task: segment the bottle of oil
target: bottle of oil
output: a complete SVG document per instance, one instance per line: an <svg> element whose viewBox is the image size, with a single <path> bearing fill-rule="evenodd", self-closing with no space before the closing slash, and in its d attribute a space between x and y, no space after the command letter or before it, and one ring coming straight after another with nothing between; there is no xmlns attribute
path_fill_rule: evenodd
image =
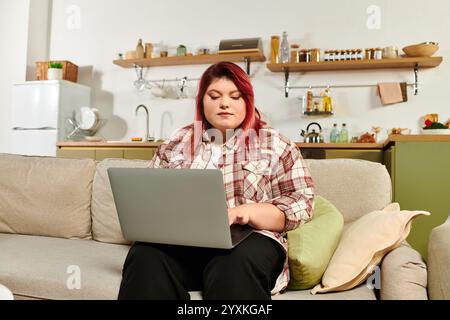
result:
<svg viewBox="0 0 450 320"><path fill-rule="evenodd" d="M331 113L333 109L332 104L332 99L330 93L330 89L328 86L324 93L323 98L323 103L324 111L330 113Z"/></svg>
<svg viewBox="0 0 450 320"><path fill-rule="evenodd" d="M313 111L313 93L311 89L311 88L307 91L306 98L306 112L308 112L308 113Z"/></svg>
<svg viewBox="0 0 450 320"><path fill-rule="evenodd" d="M138 44L136 47L136 58L139 59L143 59L145 55L143 43L142 39L139 39Z"/></svg>

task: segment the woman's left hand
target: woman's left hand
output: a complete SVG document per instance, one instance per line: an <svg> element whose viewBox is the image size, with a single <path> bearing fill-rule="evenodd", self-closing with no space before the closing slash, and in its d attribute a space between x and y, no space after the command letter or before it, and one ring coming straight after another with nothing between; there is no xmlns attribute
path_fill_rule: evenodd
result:
<svg viewBox="0 0 450 320"><path fill-rule="evenodd" d="M229 226L230 225L237 224L241 225L245 225L249 223L250 219L250 217L249 213L244 210L244 206L240 206L228 209Z"/></svg>

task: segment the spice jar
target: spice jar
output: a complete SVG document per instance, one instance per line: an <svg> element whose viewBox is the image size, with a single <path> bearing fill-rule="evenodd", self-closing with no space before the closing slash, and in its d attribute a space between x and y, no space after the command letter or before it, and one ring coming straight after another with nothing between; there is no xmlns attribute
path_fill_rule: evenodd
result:
<svg viewBox="0 0 450 320"><path fill-rule="evenodd" d="M319 62L320 60L320 49L316 48L312 48L314 49L311 49L311 62Z"/></svg>
<svg viewBox="0 0 450 320"><path fill-rule="evenodd" d="M330 50L329 53L329 57L328 55L329 61L335 61L335 50Z"/></svg>
<svg viewBox="0 0 450 320"><path fill-rule="evenodd" d="M357 52L357 60L363 60L364 58L362 49L358 49Z"/></svg>
<svg viewBox="0 0 450 320"><path fill-rule="evenodd" d="M365 59L369 60L372 59L371 50L370 48L366 48L365 51Z"/></svg>
<svg viewBox="0 0 450 320"><path fill-rule="evenodd" d="M375 52L374 59L379 60L383 59L382 58L382 48L377 47L375 50Z"/></svg>
<svg viewBox="0 0 450 320"><path fill-rule="evenodd" d="M293 63L298 63L299 61L299 47L301 47L297 44L292 44L291 47L290 58L290 62Z"/></svg>
<svg viewBox="0 0 450 320"><path fill-rule="evenodd" d="M307 62L307 63L311 62L311 50L309 49L305 49L304 53L305 57L305 62Z"/></svg>

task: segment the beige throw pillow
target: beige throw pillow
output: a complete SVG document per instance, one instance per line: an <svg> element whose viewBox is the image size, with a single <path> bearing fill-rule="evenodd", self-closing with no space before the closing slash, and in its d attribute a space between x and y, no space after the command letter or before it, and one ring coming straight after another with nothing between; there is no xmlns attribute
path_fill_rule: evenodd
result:
<svg viewBox="0 0 450 320"><path fill-rule="evenodd" d="M91 217L90 210L93 178L95 170L95 161L91 159L66 159L62 158L0 154L0 233L6 233L76 239L91 239Z"/></svg>
<svg viewBox="0 0 450 320"><path fill-rule="evenodd" d="M420 215L429 215L429 212L421 211L412 211L400 210L399 203L392 203L382 210L372 212L363 216L353 223L348 229L343 232L340 242L322 278L322 282L311 290L311 294L348 290L355 287L365 281L386 254L392 250L400 246L402 241L407 237L410 231L412 219Z"/></svg>
<svg viewBox="0 0 450 320"><path fill-rule="evenodd" d="M132 243L124 239L121 229L107 171L107 169L112 167L127 168L147 168L150 162L146 160L110 159L105 159L98 164L96 170L94 178L92 196L92 227L93 239L97 241L116 244L128 244Z"/></svg>

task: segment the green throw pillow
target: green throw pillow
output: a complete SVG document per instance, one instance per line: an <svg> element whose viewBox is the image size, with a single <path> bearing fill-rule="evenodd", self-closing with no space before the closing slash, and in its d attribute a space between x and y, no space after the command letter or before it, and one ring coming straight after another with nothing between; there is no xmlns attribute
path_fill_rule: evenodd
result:
<svg viewBox="0 0 450 320"><path fill-rule="evenodd" d="M288 232L288 251L290 274L290 280L288 288L294 290L303 290L311 288L320 282L323 275L328 265L339 242L343 228L344 222L343 216L334 205L324 198L316 195L314 202L313 216L312 220L296 229Z"/></svg>

